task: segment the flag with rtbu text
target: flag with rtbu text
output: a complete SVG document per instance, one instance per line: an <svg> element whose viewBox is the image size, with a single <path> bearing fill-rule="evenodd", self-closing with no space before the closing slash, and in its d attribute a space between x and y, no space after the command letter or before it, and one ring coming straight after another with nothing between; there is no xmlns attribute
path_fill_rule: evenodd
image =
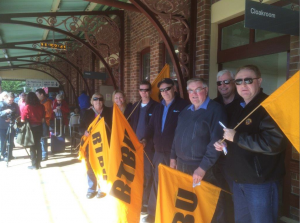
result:
<svg viewBox="0 0 300 223"><path fill-rule="evenodd" d="M267 98L261 104L277 124L293 145L299 153L299 71L295 74L280 87Z"/></svg>
<svg viewBox="0 0 300 223"><path fill-rule="evenodd" d="M158 184L158 191L155 220L155 223L192 222L197 223L208 223L212 220L218 201L220 195L221 189L211 184L201 180L201 185L197 186L193 188L193 180L192 176L166 166L160 164L158 168L159 177Z"/></svg>
<svg viewBox="0 0 300 223"><path fill-rule="evenodd" d="M116 104L114 104L113 111L112 128L109 155L109 165L107 182L111 187L109 194L112 209L110 216L110 222L135 223L139 223L142 202L144 169L143 150L143 146L142 146L128 122Z"/></svg>

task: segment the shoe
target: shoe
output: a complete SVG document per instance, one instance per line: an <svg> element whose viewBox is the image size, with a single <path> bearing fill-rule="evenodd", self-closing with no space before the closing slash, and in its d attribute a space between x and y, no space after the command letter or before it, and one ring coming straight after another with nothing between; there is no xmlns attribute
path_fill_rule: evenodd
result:
<svg viewBox="0 0 300 223"><path fill-rule="evenodd" d="M91 199L95 197L97 194L97 192L88 192L86 195L87 199Z"/></svg>
<svg viewBox="0 0 300 223"><path fill-rule="evenodd" d="M44 159L43 157L41 161L45 161L49 159L46 157Z"/></svg>
<svg viewBox="0 0 300 223"><path fill-rule="evenodd" d="M155 216L149 214L141 220L143 221L141 222L146 223L154 223L155 221Z"/></svg>
<svg viewBox="0 0 300 223"><path fill-rule="evenodd" d="M148 213L147 210L147 206L142 206L141 213L142 214L144 215Z"/></svg>
<svg viewBox="0 0 300 223"><path fill-rule="evenodd" d="M97 198L102 198L106 196L106 193L99 191L97 194Z"/></svg>
<svg viewBox="0 0 300 223"><path fill-rule="evenodd" d="M28 169L32 170L36 170L39 169L35 166L28 166Z"/></svg>

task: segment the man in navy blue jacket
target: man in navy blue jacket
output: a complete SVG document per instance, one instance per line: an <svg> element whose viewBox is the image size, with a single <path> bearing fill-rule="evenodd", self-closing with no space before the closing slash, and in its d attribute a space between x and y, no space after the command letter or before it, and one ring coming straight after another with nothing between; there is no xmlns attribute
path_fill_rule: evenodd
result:
<svg viewBox="0 0 300 223"><path fill-rule="evenodd" d="M136 134L139 140L143 139L145 135L146 129L149 123L154 109L159 103L155 101L150 97L151 91L151 85L149 81L145 80L140 83L139 88L139 93L141 97L141 100L133 105L134 110L129 120L131 126L133 130ZM153 173L152 175L153 168L151 164L154 154L154 149L153 140L150 138L144 148L144 185L143 200L142 213L146 213L147 211L148 202L152 184L153 180Z"/></svg>
<svg viewBox="0 0 300 223"><path fill-rule="evenodd" d="M154 180L152 186L148 204L148 214L144 219L143 217L143 222L154 222L155 220L156 200L157 196L158 176L158 165L161 163L169 166L171 149L175 131L177 125L177 121L179 113L189 104L189 102L179 97L178 94L175 94L174 86L174 82L169 78L165 78L157 85L161 93L163 99L161 103L154 109L151 119L145 134L145 138L141 141L145 143L152 138L153 140L155 151L153 159L153 164L155 169Z"/></svg>

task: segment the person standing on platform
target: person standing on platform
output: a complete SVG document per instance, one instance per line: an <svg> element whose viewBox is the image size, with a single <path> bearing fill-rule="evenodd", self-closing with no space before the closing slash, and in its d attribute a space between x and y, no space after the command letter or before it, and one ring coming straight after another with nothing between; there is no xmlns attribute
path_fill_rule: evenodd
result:
<svg viewBox="0 0 300 223"><path fill-rule="evenodd" d="M22 113L22 109L25 107L26 103L26 92L25 94L24 92L20 94L20 100L18 101L18 105L20 109L20 113Z"/></svg>
<svg viewBox="0 0 300 223"><path fill-rule="evenodd" d="M90 98L87 94L87 92L88 91L84 90L80 93L82 94L78 97L78 101L80 109L80 118L82 119L85 112L89 107L90 109L91 104L90 103Z"/></svg>
<svg viewBox="0 0 300 223"><path fill-rule="evenodd" d="M112 123L112 110L104 105L104 100L103 95L99 93L95 93L92 97L90 103L91 101L92 107L89 109L87 109L83 117L81 124L86 130L84 134L87 138L89 136L89 132L87 130L89 126L98 115L100 114L100 116L104 118L106 125L107 123L106 129L108 140L109 143L110 139ZM99 198L106 196L106 194L100 190L100 185L97 184L97 180L89 161L89 156L88 149L86 149L86 156L85 158L87 170L88 190L86 195L87 199L90 199L96 196ZM97 185L99 186L98 191L97 190Z"/></svg>
<svg viewBox="0 0 300 223"><path fill-rule="evenodd" d="M132 107L133 109L136 108L133 112L130 118L130 123L133 130L136 134L137 138L141 141L145 136L145 132L152 116L152 114L155 108L159 103L155 101L150 97L151 93L151 84L146 79L140 83L139 88L139 93L141 97L140 101L135 103ZM146 144L144 148L144 185L143 200L142 213L147 213L148 202L153 180L153 168L151 164L154 154L154 150L153 139L149 139Z"/></svg>
<svg viewBox="0 0 300 223"><path fill-rule="evenodd" d="M30 147L30 154L32 166L28 166L28 169L40 169L41 167L40 163L42 158L42 156L41 143L40 143L43 132L43 125L45 114L45 109L38 98L33 92L29 92L26 101L26 105L23 110L21 116L21 122L25 122L25 120L28 120L33 135L34 141L34 145Z"/></svg>
<svg viewBox="0 0 300 223"><path fill-rule="evenodd" d="M127 103L126 101L126 97L123 91L119 90L115 90L112 95L112 99L113 103L116 103L119 108L124 115L126 119L127 119L130 114L132 105L132 103Z"/></svg>
<svg viewBox="0 0 300 223"><path fill-rule="evenodd" d="M55 96L57 97L56 98L53 103L53 113L56 119L57 118L62 119L62 123L64 126L68 126L69 122L68 117L68 115L70 111L69 107L67 103L63 98L63 95L59 94Z"/></svg>
<svg viewBox="0 0 300 223"><path fill-rule="evenodd" d="M225 170L233 181L233 195L235 222L240 223L269 222L277 222L278 208L278 198L279 182L283 179L285 172L285 163L284 165L285 149L287 146L287 139L281 130L265 109L261 106L249 116L247 116L269 96L262 92L261 87L262 80L260 71L255 65L247 65L238 69L235 80L238 93L245 101L237 105L228 125L224 130L223 138L226 139L226 143L219 140L214 145L217 151L222 151L223 147L227 146L228 152L226 159ZM244 119L247 118L234 130L233 128Z"/></svg>
<svg viewBox="0 0 300 223"><path fill-rule="evenodd" d="M157 86L160 92L163 99L159 105L154 109L150 122L145 133L145 136L142 140L142 142L146 147L147 141L153 139L154 147L155 151L153 159L154 171L154 178L151 189L148 205L148 215L142 219L142 222L154 222L155 220L156 202L157 198L158 176L158 166L160 163L169 166L170 164L170 154L175 131L177 124L178 116L183 109L189 104L189 102L179 97L178 94L175 94L174 86L174 82L169 78L165 78L159 82Z"/></svg>
<svg viewBox="0 0 300 223"><path fill-rule="evenodd" d="M45 108L45 122L43 122L43 133L41 141L42 151L42 161L44 161L48 159L48 146L47 139L49 136L49 132L50 120L52 117L53 110L52 107L52 101L49 99L48 99L46 94L44 90L40 88L36 90L36 94L41 104L43 104Z"/></svg>

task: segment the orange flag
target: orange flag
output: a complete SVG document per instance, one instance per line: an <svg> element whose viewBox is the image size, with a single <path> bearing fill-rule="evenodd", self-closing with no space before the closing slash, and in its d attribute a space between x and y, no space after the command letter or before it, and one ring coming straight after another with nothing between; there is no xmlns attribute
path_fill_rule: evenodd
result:
<svg viewBox="0 0 300 223"><path fill-rule="evenodd" d="M299 71L295 74L280 87L267 98L261 104L266 110L278 125L299 153Z"/></svg>
<svg viewBox="0 0 300 223"><path fill-rule="evenodd" d="M99 122L95 125L91 133L90 134L91 136L89 144L89 161L95 175L97 179L101 186L102 190L104 186L104 181L108 180L107 179L108 158L109 146L106 131L104 118L101 118Z"/></svg>
<svg viewBox="0 0 300 223"><path fill-rule="evenodd" d="M160 102L159 99L159 93L160 93L158 88L157 85L161 80L165 78L169 78L170 76L170 69L168 64L165 64L165 65L161 71L151 85L152 85L151 95L150 95L152 99L158 102Z"/></svg>
<svg viewBox="0 0 300 223"><path fill-rule="evenodd" d="M81 138L80 146L79 151L79 159L81 160L85 158L86 148L87 146L91 135L88 137L87 138L84 134ZM99 120L100 115L98 115L89 126L87 130L90 133L93 129Z"/></svg>
<svg viewBox="0 0 300 223"><path fill-rule="evenodd" d="M116 104L114 104L113 111L113 117L110 148L109 153L109 161L108 178L107 182L111 187L109 194L112 199L111 206L114 209L115 213L111 213L110 222L135 223L139 223L142 202L143 186L144 163L143 156L143 146L139 141L126 119ZM114 216L117 220L112 220Z"/></svg>
<svg viewBox="0 0 300 223"><path fill-rule="evenodd" d="M155 221L156 223L175 222L187 222L208 223L212 220L218 201L221 189L204 181L201 181L201 185L193 188L193 181L192 176L166 166L160 164L158 168L159 175L157 204Z"/></svg>

